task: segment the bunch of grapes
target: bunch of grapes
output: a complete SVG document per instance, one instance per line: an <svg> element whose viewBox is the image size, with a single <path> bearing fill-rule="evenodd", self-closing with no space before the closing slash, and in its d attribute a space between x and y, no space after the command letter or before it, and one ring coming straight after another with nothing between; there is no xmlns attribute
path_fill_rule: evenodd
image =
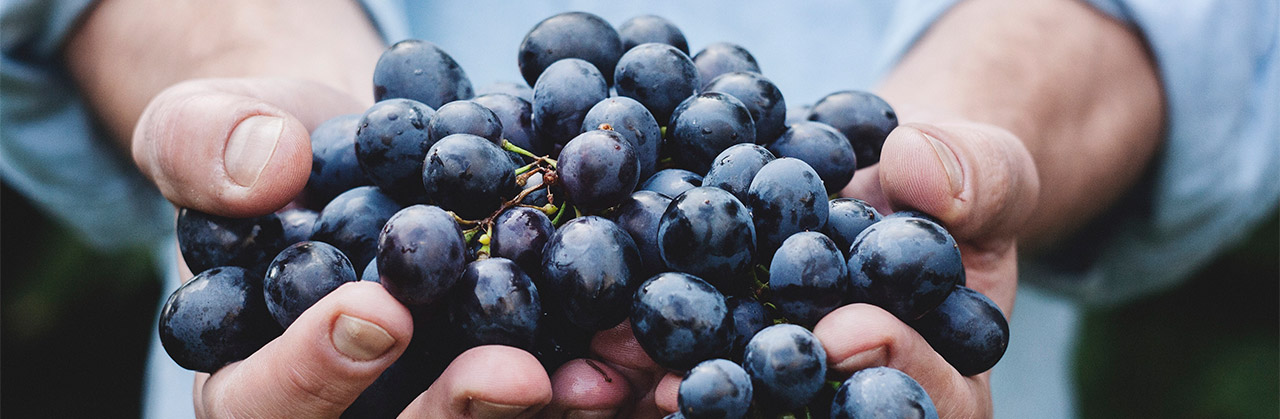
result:
<svg viewBox="0 0 1280 419"><path fill-rule="evenodd" d="M445 52L430 42L409 40L392 45L378 60L373 81L377 103L361 115L338 116L312 132L313 167L304 195L289 209L251 219L230 219L183 208L176 227L182 254L196 276L169 298L160 317L162 342L171 357L184 368L209 372L248 356L280 333L307 308L346 281L378 281L414 314L415 332L411 346L347 412L351 417L394 416L433 380L452 359L470 347L495 344L522 348L537 356L549 371L572 359L590 357L590 335L628 320L637 342L658 365L681 374L678 418L806 416L859 417L937 417L931 401L919 384L898 370L874 367L843 378L828 372L826 351L810 330L828 312L849 303L874 303L914 327L962 375L984 373L1001 358L1009 335L1004 316L991 300L967 287L957 243L937 221L920 212L902 211L884 216L858 198L829 199L862 168L876 163L885 138L898 122L891 107L873 94L857 91L834 92L811 106L789 113L783 96L744 47L713 43L691 58L683 33L656 15L633 18L617 29L593 14L565 12L538 23L520 44L518 64L528 86L501 82L475 92L463 69Z"/></svg>

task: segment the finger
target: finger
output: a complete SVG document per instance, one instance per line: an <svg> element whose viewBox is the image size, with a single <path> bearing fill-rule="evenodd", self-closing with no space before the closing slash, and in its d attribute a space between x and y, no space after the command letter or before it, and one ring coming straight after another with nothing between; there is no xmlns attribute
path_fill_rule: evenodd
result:
<svg viewBox="0 0 1280 419"><path fill-rule="evenodd" d="M591 346L592 352L625 378L632 389L631 396L632 403L631 410L623 412L625 417L662 417L661 410L658 403L656 389L662 378L668 374L668 370L656 364L641 347L635 337L629 321L625 321L614 327L597 333L592 339Z"/></svg>
<svg viewBox="0 0 1280 419"><path fill-rule="evenodd" d="M341 286L302 314L282 335L243 361L228 365L211 376L196 391L196 409L206 417L337 417L404 351L412 337L412 320L408 311L378 284L356 282Z"/></svg>
<svg viewBox="0 0 1280 419"><path fill-rule="evenodd" d="M133 134L132 153L138 166L173 204L225 216L244 217L264 214L283 207L302 190L309 175L311 159L309 130L330 117L343 113L359 112L363 107L357 100L317 83L286 79L201 79L170 86L151 100L141 116Z"/></svg>
<svg viewBox="0 0 1280 419"><path fill-rule="evenodd" d="M584 359L577 359L569 362L559 368L551 377L551 382L553 398L551 404L542 412L544 417L559 418L611 418L616 417L630 397L631 388L625 378L611 367L603 363Z"/></svg>
<svg viewBox="0 0 1280 419"><path fill-rule="evenodd" d="M827 354L828 370L845 377L864 368L887 366L900 370L917 380L935 403L941 417L990 417L992 409L987 372L970 378L962 376L931 348L923 338L908 326L884 310L867 304L853 304L836 310L824 317L814 328L814 334L822 343Z"/></svg>
<svg viewBox="0 0 1280 419"><path fill-rule="evenodd" d="M400 416L412 418L521 418L535 415L552 400L551 383L543 368L536 358L527 352L513 347L492 345L473 348L458 356L426 392L417 397Z"/></svg>
<svg viewBox="0 0 1280 419"><path fill-rule="evenodd" d="M890 213L891 209L888 202L885 198L881 188L879 177L879 163L871 166L860 169L856 171L854 176L848 185L846 185L840 193L841 196L855 198L865 201L882 214Z"/></svg>
<svg viewBox="0 0 1280 419"><path fill-rule="evenodd" d="M654 390L654 397L655 403L660 411L665 415L679 410L678 401L678 397L679 386L682 380L681 376L672 373L668 373L661 378Z"/></svg>

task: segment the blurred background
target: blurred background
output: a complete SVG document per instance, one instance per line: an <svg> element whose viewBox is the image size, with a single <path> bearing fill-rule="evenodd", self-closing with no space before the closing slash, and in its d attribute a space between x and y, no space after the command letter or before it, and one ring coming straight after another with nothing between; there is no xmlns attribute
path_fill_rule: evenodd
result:
<svg viewBox="0 0 1280 419"><path fill-rule="evenodd" d="M1118 307L1093 310L1086 315L1076 373L1082 418L1273 418L1280 414L1280 215L1278 211L1237 247L1223 255L1178 288ZM22 196L4 186L0 201L0 414L6 418L136 417L139 413L145 356L160 292L160 280L149 254L141 249L120 254L97 253L32 207Z"/></svg>

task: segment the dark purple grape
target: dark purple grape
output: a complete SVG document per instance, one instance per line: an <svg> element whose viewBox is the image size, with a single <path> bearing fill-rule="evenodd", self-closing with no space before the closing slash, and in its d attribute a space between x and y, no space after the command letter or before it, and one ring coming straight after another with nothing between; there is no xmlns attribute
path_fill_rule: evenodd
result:
<svg viewBox="0 0 1280 419"><path fill-rule="evenodd" d="M760 73L760 69L754 57L744 48L735 44L724 42L717 42L709 45L694 55L692 59L700 74L700 79L705 83L709 82L722 74L733 72L753 72Z"/></svg>
<svg viewBox="0 0 1280 419"><path fill-rule="evenodd" d="M518 64L522 75L529 86L534 86L542 73L556 62L562 59L574 58L584 60L603 74L606 82L611 85L615 66L624 51L618 33L607 21L593 14L581 12L569 12L555 15L540 22L532 28L519 45ZM535 107L537 101L535 92Z"/></svg>
<svg viewBox="0 0 1280 419"><path fill-rule="evenodd" d="M352 264L340 250L324 242L312 241L304 241L292 245L280 252L272 262L266 273L263 285L267 309L281 327L287 328L307 309L341 285L358 280Z"/></svg>
<svg viewBox="0 0 1280 419"><path fill-rule="evenodd" d="M398 42L385 51L377 61L373 77L375 100L379 101L396 98L412 99L433 108L437 108L452 101L470 99L473 95L472 85L465 72L451 56L431 42L413 39Z"/></svg>
<svg viewBox="0 0 1280 419"><path fill-rule="evenodd" d="M964 268L956 242L941 226L926 220L914 218L886 218L865 229L852 244L848 266L852 281L850 301L871 303L884 309L905 321L913 321L942 303L964 276Z"/></svg>
<svg viewBox="0 0 1280 419"><path fill-rule="evenodd" d="M939 415L930 397L921 385L905 373L889 367L873 367L856 372L839 387L831 406L830 418L837 419L909 418L938 419Z"/></svg>
<svg viewBox="0 0 1280 419"><path fill-rule="evenodd" d="M493 344L511 346L528 350L533 349L542 312L541 304L538 291L529 277L511 260L503 258L491 258L469 263L457 285L458 290L450 300L450 323L460 330L464 345L470 347Z"/></svg>
<svg viewBox="0 0 1280 419"><path fill-rule="evenodd" d="M532 89L529 84L507 81L496 81L476 89L476 97L498 94L505 94L522 99L527 102L532 102Z"/></svg>
<svg viewBox="0 0 1280 419"><path fill-rule="evenodd" d="M555 302L559 307L550 310L559 310L567 320L580 328L595 331L611 328L626 318L629 310L629 301L641 281L639 252L630 236L611 221L594 215L574 219L559 227L547 242L542 258L542 284L538 287L548 296L548 303Z"/></svg>
<svg viewBox="0 0 1280 419"><path fill-rule="evenodd" d="M745 417L752 403L752 387L750 378L742 367L732 361L724 359L712 359L700 363L685 374L678 388L678 400L680 411L687 419L717 419Z"/></svg>
<svg viewBox="0 0 1280 419"><path fill-rule="evenodd" d="M659 252L666 266L673 270L689 273L712 282L723 289L733 292L748 286L749 274L756 249L756 236L750 213L744 205L726 191L711 187L698 187L690 190L676 197L663 214L657 231Z"/></svg>
<svg viewBox="0 0 1280 419"><path fill-rule="evenodd" d="M383 192L403 203L419 202L423 197L422 185L419 178L423 159L431 145L426 127L435 110L419 102L407 99L390 99L375 104L363 114L356 136L355 148L360 167L373 184L382 188Z"/></svg>
<svg viewBox="0 0 1280 419"><path fill-rule="evenodd" d="M186 369L209 373L213 373L224 365L247 358L283 331L267 310L264 300L260 277L240 267L229 266L213 268L202 272L181 286L168 298L159 315L159 331L161 343L168 354L178 365Z"/></svg>
<svg viewBox="0 0 1280 419"><path fill-rule="evenodd" d="M487 139L496 144L501 144L504 129L503 123L493 111L482 105L470 100L461 100L448 103L438 108L428 121L427 130L430 143L434 144L448 135L463 133L479 136Z"/></svg>
<svg viewBox="0 0 1280 419"><path fill-rule="evenodd" d="M492 256L510 259L524 271L535 275L540 274L543 248L554 231L554 226L546 214L539 210L525 207L513 207L501 213L494 221L490 241Z"/></svg>
<svg viewBox="0 0 1280 419"><path fill-rule="evenodd" d="M753 179L762 167L775 159L774 155L764 147L753 143L744 143L731 146L716 156L707 174L703 179L703 185L722 188L731 193L741 201L746 202L748 198L748 190Z"/></svg>
<svg viewBox="0 0 1280 419"><path fill-rule="evenodd" d="M701 361L722 356L728 352L732 325L723 295L710 284L694 276L676 272L668 272L654 276L643 283L635 293L630 314L631 328L637 341L655 363L666 368L679 371L690 369Z"/></svg>
<svg viewBox="0 0 1280 419"><path fill-rule="evenodd" d="M502 148L481 137L469 134L452 134L433 145L427 154L421 172L421 182L426 192L426 202L454 212L465 219L479 219L489 216L508 199L516 195L517 189L514 172L517 168L516 164Z"/></svg>
<svg viewBox="0 0 1280 419"><path fill-rule="evenodd" d="M807 327L813 327L823 316L841 306L849 289L849 277L844 257L831 239L820 233L811 231L797 233L786 239L776 252L770 265L769 278L770 301L776 305L780 314L792 322Z"/></svg>
<svg viewBox="0 0 1280 419"><path fill-rule="evenodd" d="M686 53L670 45L658 43L641 44L621 55L614 73L615 87L618 96L630 97L642 104L651 112L657 121L666 122L671 116L673 111L682 101L696 93L701 83L696 67Z"/></svg>
<svg viewBox="0 0 1280 419"><path fill-rule="evenodd" d="M673 168L660 170L650 177L640 186L639 190L652 191L671 198L679 195L687 190L702 186L703 178L701 175L684 169L675 169Z"/></svg>
<svg viewBox="0 0 1280 419"><path fill-rule="evenodd" d="M807 121L813 105L802 105L800 106L795 106L788 108L786 113L785 124L789 126L797 122L803 121Z"/></svg>
<svg viewBox="0 0 1280 419"><path fill-rule="evenodd" d="M544 311L535 343L535 347L531 352L543 365L548 372L552 373L571 360L591 357L590 344L594 331L589 331L576 327L564 317L563 313L545 310L551 303L547 301L548 295L540 294L543 299Z"/></svg>
<svg viewBox="0 0 1280 419"><path fill-rule="evenodd" d="M800 231L819 231L825 226L829 211L827 196L821 180L815 171L801 160L790 158L780 158L766 164L757 174L749 187L747 204L751 209L759 242L758 250L760 254L770 256L787 237Z"/></svg>
<svg viewBox="0 0 1280 419"><path fill-rule="evenodd" d="M836 193L845 187L853 177L857 166L854 150L845 137L838 131L826 124L809 121L803 121L792 125L775 141L767 147L778 157L790 157L800 159L809 165L821 178L828 194Z"/></svg>
<svg viewBox="0 0 1280 419"><path fill-rule="evenodd" d="M642 262L642 271L650 275L667 270L658 251L657 235L658 227L662 216L672 199L657 192L642 190L634 193L616 207L610 216L620 227L629 233L639 250Z"/></svg>
<svg viewBox="0 0 1280 419"><path fill-rule="evenodd" d="M748 109L737 99L727 94L712 92L690 97L680 104L672 114L667 130L669 153L680 167L702 174L706 173L715 157L724 150L735 144L755 142L755 125Z"/></svg>
<svg viewBox="0 0 1280 419"><path fill-rule="evenodd" d="M282 225L283 231L283 240L282 244L287 245L307 240L309 240L315 229L316 222L319 216L319 212L304 208L290 208L292 209L283 210L276 213Z"/></svg>
<svg viewBox="0 0 1280 419"><path fill-rule="evenodd" d="M363 266L376 257L378 237L384 224L402 207L378 188L371 186L353 188L335 198L319 213L311 240L326 242L340 249L351 261L354 266Z"/></svg>
<svg viewBox="0 0 1280 419"><path fill-rule="evenodd" d="M177 241L184 261L192 272L201 272L219 266L239 266L257 275L263 274L273 257L286 245L282 223L276 213L258 217L238 219L214 215L183 207L178 213L176 228Z"/></svg>
<svg viewBox="0 0 1280 419"><path fill-rule="evenodd" d="M963 375L972 376L989 370L1001 359L1007 348L1009 337L1008 323L999 307L983 294L963 286L957 286L941 304L910 324L930 345L940 355Z"/></svg>
<svg viewBox="0 0 1280 419"><path fill-rule="evenodd" d="M312 163L310 176L307 185L307 199L310 205L317 208L321 207L338 194L355 187L373 184L360 166L355 147L356 137L362 116L358 114L349 114L335 117L316 127L311 133Z"/></svg>
<svg viewBox="0 0 1280 419"><path fill-rule="evenodd" d="M637 158L630 143L619 133L606 130L594 130L582 133L569 142L561 151L558 160L557 171L560 186L574 205L585 211L597 211L615 206L627 197L636 187L638 180Z"/></svg>
<svg viewBox="0 0 1280 419"><path fill-rule="evenodd" d="M662 137L660 126L651 113L640 103L629 97L612 97L601 101L592 107L585 116L582 126L582 132L600 129L602 124L609 124L612 130L622 135L631 145L636 154L639 167L639 179L648 179L656 170Z"/></svg>
<svg viewBox="0 0 1280 419"><path fill-rule="evenodd" d="M488 108L497 115L502 125L502 138L521 148L538 155L549 155L552 150L552 143L544 140L536 135L532 123L532 106L529 101L512 95L498 93L478 96L472 101Z"/></svg>
<svg viewBox="0 0 1280 419"><path fill-rule="evenodd" d="M778 324L763 329L750 340L745 351L743 367L751 378L756 399L767 411L789 411L804 406L817 394L824 384L827 369L825 349L812 333L802 327L791 324Z"/></svg>
<svg viewBox="0 0 1280 419"><path fill-rule="evenodd" d="M898 124L896 113L888 103L872 93L860 91L843 91L830 94L816 102L808 115L809 120L825 123L840 131L849 141L855 150L858 168L867 167L879 162L881 149L887 136Z"/></svg>
<svg viewBox="0 0 1280 419"><path fill-rule="evenodd" d="M682 32L670 21L662 17L654 15L641 15L629 19L619 26L617 30L623 43L623 52L628 51L637 46L646 43L661 43L673 46L687 55L690 53L686 39Z"/></svg>
<svg viewBox="0 0 1280 419"><path fill-rule="evenodd" d="M782 135L785 129L786 107L785 99L776 85L768 79L756 72L732 72L723 74L708 82L703 88L702 92L718 92L728 94L738 99L747 107L754 121L756 130L756 144L769 144Z"/></svg>
<svg viewBox="0 0 1280 419"><path fill-rule="evenodd" d="M585 115L594 105L608 97L608 89L604 77L595 67L586 61L571 58L556 62L547 67L534 85L532 121L536 134L549 143L565 144L580 132Z"/></svg>
<svg viewBox="0 0 1280 419"><path fill-rule="evenodd" d="M463 272L466 261L466 246L461 230L453 216L438 207L425 205L414 205L397 212L386 224L378 239L377 267L381 283L390 294L406 305L422 305L431 304L449 292Z"/></svg>
<svg viewBox="0 0 1280 419"><path fill-rule="evenodd" d="M538 188L527 195L521 200L520 204L542 207L549 203L548 189L559 189L555 187L541 187L544 183L544 175L541 173L535 173L526 179L523 189Z"/></svg>
<svg viewBox="0 0 1280 419"><path fill-rule="evenodd" d="M823 233L833 240L844 255L848 257L852 243L861 232L882 218L878 211L867 202L854 198L840 198L829 201L829 212L827 224L823 229Z"/></svg>
<svg viewBox="0 0 1280 419"><path fill-rule="evenodd" d="M360 276L360 280L363 281L376 282L380 283L381 282L377 268L376 258L370 261L361 272Z"/></svg>
<svg viewBox="0 0 1280 419"><path fill-rule="evenodd" d="M907 209L899 210L884 216L883 218L912 218L923 219L937 224L942 225L941 221L935 217L926 213L917 210Z"/></svg>
<svg viewBox="0 0 1280 419"><path fill-rule="evenodd" d="M748 341L758 332L771 324L769 316L764 306L757 300L751 297L729 296L726 300L726 304L733 322L732 340L730 355L731 359L741 360Z"/></svg>

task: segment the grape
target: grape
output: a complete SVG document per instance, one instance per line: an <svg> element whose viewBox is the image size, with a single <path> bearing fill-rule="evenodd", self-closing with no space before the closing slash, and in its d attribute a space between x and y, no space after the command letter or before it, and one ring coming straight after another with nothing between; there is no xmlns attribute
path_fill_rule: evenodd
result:
<svg viewBox="0 0 1280 419"><path fill-rule="evenodd" d="M553 303L549 301L551 294L539 294L543 298L542 305L544 310L535 343L535 347L532 352L550 374L566 363L572 360L590 357L590 342L594 333L577 327L570 322L559 312L545 310Z"/></svg>
<svg viewBox="0 0 1280 419"><path fill-rule="evenodd" d="M882 218L878 211L865 201L853 198L839 198L829 201L829 212L827 224L822 231L835 242L846 258L849 256L851 244L862 231Z"/></svg>
<svg viewBox="0 0 1280 419"><path fill-rule="evenodd" d="M854 302L865 302L877 305L905 321L912 321L941 304L964 276L964 268L956 242L941 226L927 220L915 218L886 218L865 229L852 244L848 265L852 281L850 300Z"/></svg>
<svg viewBox="0 0 1280 419"><path fill-rule="evenodd" d="M431 42L413 39L398 42L385 51L378 59L373 76L375 100L380 101L397 98L412 99L432 108L437 108L452 101L468 99L473 96L472 85L465 72L450 55Z"/></svg>
<svg viewBox="0 0 1280 419"><path fill-rule="evenodd" d="M764 165L775 159L775 155L762 146L751 143L735 144L726 149L715 158L706 176L703 180L703 185L722 188L731 193L741 201L746 202L748 198L748 189L755 176Z"/></svg>
<svg viewBox="0 0 1280 419"><path fill-rule="evenodd" d="M283 232L283 240L282 245L290 245L302 241L309 240L315 229L316 220L318 219L319 213L305 208L292 208L277 212L276 214L282 224Z"/></svg>
<svg viewBox="0 0 1280 419"><path fill-rule="evenodd" d="M750 215L745 206L729 193L719 188L699 187L690 190L676 197L663 214L657 231L659 253L666 266L674 270L691 274L707 280L725 289L738 290L748 285L748 275L756 249L756 236Z"/></svg>
<svg viewBox="0 0 1280 419"><path fill-rule="evenodd" d="M220 266L239 266L256 275L264 274L271 260L285 245L283 225L277 215L269 214L258 217L238 219L209 214L192 209L182 208L178 213L176 228L177 241L184 261L192 272L200 272Z"/></svg>
<svg viewBox="0 0 1280 419"><path fill-rule="evenodd" d="M670 198L675 197L686 191L697 187L702 186L703 178L702 176L690 171L681 169L665 169L655 173L653 176L649 177L639 189L656 192Z"/></svg>
<svg viewBox="0 0 1280 419"><path fill-rule="evenodd" d="M644 282L635 293L630 315L631 327L637 341L654 362L668 369L685 370L694 366L700 361L721 356L729 350L729 334L732 327L723 295L711 285L695 276L674 272L667 272L653 277Z"/></svg>
<svg viewBox="0 0 1280 419"><path fill-rule="evenodd" d="M595 130L582 133L569 142L561 151L557 168L559 183L571 202L582 210L595 211L611 207L621 202L634 190L638 181L638 171L636 155L628 141L619 133L606 130Z"/></svg>
<svg viewBox="0 0 1280 419"><path fill-rule="evenodd" d="M166 352L180 366L186 369L209 373L213 373L224 365L246 358L281 333L281 329L268 311L264 301L261 278L240 267L229 266L213 268L202 272L182 285L168 298L159 315L160 340Z"/></svg>
<svg viewBox="0 0 1280 419"><path fill-rule="evenodd" d="M526 102L532 102L532 89L530 85L522 83L507 81L497 81L476 89L476 98L482 96L498 94L505 94L522 99Z"/></svg>
<svg viewBox="0 0 1280 419"><path fill-rule="evenodd" d="M623 51L628 51L637 46L646 43L661 43L673 46L685 54L690 53L685 36L673 23L663 17L652 15L641 15L629 19L619 26L618 32L623 44Z"/></svg>
<svg viewBox="0 0 1280 419"><path fill-rule="evenodd" d="M463 344L468 347L493 344L512 346L528 350L533 348L542 311L538 290L528 276L511 260L503 258L490 258L469 263L457 285L458 291L450 301L450 322L462 332Z"/></svg>
<svg viewBox="0 0 1280 419"><path fill-rule="evenodd" d="M700 74L700 78L704 83L712 81L721 74L733 72L751 72L760 73L760 69L754 57L744 48L735 44L724 42L717 42L709 45L694 55L692 59Z"/></svg>
<svg viewBox="0 0 1280 419"><path fill-rule="evenodd" d="M678 388L678 400L680 411L686 418L700 419L743 418L751 405L752 397L751 379L741 366L725 359L713 359L699 363L684 376Z"/></svg>
<svg viewBox="0 0 1280 419"><path fill-rule="evenodd" d="M637 246L641 256L642 264L642 271L648 274L656 274L667 269L659 254L657 232L661 218L672 199L657 192L642 190L632 194L615 208L610 218L630 235Z"/></svg>
<svg viewBox="0 0 1280 419"><path fill-rule="evenodd" d="M582 125L582 132L600 129L602 124L609 124L612 130L620 134L631 144L639 165L639 179L647 179L655 173L662 138L660 127L654 117L643 105L628 97L610 97L596 104L587 112Z"/></svg>
<svg viewBox="0 0 1280 419"><path fill-rule="evenodd" d="M278 324L286 329L305 311L325 296L345 283L357 281L356 273L350 261L340 250L324 242L305 241L291 245L279 253L272 262L265 276L263 286L267 308Z"/></svg>
<svg viewBox="0 0 1280 419"><path fill-rule="evenodd" d="M527 178L524 187L525 189L534 188L538 188L524 197L520 203L524 205L528 205L542 207L549 203L548 191L553 189L560 193L558 187L553 185L546 187L541 187L544 183L544 175L541 173L534 173Z"/></svg>
<svg viewBox="0 0 1280 419"><path fill-rule="evenodd" d="M923 219L937 224L942 225L940 220L926 213L917 210L905 209L903 210L899 210L884 216L884 218L912 218Z"/></svg>
<svg viewBox="0 0 1280 419"><path fill-rule="evenodd" d="M756 133L755 142L761 144L769 144L779 137L787 127L784 123L787 111L785 100L781 92L775 84L757 72L731 72L723 74L708 82L703 88L702 92L718 92L728 94L738 99L747 107L755 123Z"/></svg>
<svg viewBox="0 0 1280 419"><path fill-rule="evenodd" d="M910 324L930 345L940 355L963 375L972 376L989 370L1000 360L1007 348L1009 336L1009 327L1004 315L997 305L984 295L967 287L957 286L939 306Z"/></svg>
<svg viewBox="0 0 1280 419"><path fill-rule="evenodd" d="M814 326L821 318L841 305L849 289L849 277L844 257L831 239L818 232L800 232L791 236L784 241L775 254L770 266L769 281L771 300L777 307L781 315L793 323L808 327Z"/></svg>
<svg viewBox="0 0 1280 419"><path fill-rule="evenodd" d="M360 276L360 280L363 281L376 282L381 283L377 267L376 258L369 262L361 272Z"/></svg>
<svg viewBox="0 0 1280 419"><path fill-rule="evenodd" d="M551 151L553 144L537 136L532 125L532 106L529 101L509 94L496 93L474 97L472 101L490 109L498 118L501 123L502 129L501 138L506 140L519 147L538 155L548 155ZM532 94L530 90L530 98Z"/></svg>
<svg viewBox="0 0 1280 419"><path fill-rule="evenodd" d="M836 419L917 418L924 419L935 419L939 417L932 400L922 387L914 379L898 370L887 367L873 367L856 372L839 387L831 406L831 418Z"/></svg>
<svg viewBox="0 0 1280 419"><path fill-rule="evenodd" d="M454 218L439 207L424 205L414 205L401 210L387 221L378 239L377 264L380 281L390 294L405 305L423 305L432 303L448 293L464 270L466 245L460 228Z"/></svg>
<svg viewBox="0 0 1280 419"><path fill-rule="evenodd" d="M829 213L825 190L817 173L804 162L793 158L779 158L764 165L753 179L748 191L747 205L751 208L758 241L758 252L770 257L784 239L799 231L820 231L826 223Z"/></svg>
<svg viewBox="0 0 1280 419"><path fill-rule="evenodd" d="M869 92L857 91L842 91L828 95L817 102L810 111L808 119L830 125L842 133L849 140L855 151L858 168L868 167L879 161L881 149L887 136L898 124L896 113L883 99Z"/></svg>
<svg viewBox="0 0 1280 419"><path fill-rule="evenodd" d="M647 43L631 49L621 56L614 73L615 87L619 96L631 97L646 107L661 124L667 122L675 108L683 101L695 93L701 84L697 70L692 61L687 54L670 45L657 43Z"/></svg>
<svg viewBox="0 0 1280 419"><path fill-rule="evenodd" d="M503 149L484 138L469 134L454 134L444 138L430 148L421 171L421 181L426 193L426 202L451 211L466 219L478 219L488 216L517 192L515 177L516 164Z"/></svg>
<svg viewBox="0 0 1280 419"><path fill-rule="evenodd" d="M614 326L626 318L629 307L627 303L642 280L638 275L640 268L639 252L630 236L613 222L597 216L588 216L574 219L560 227L551 237L544 248L542 262L543 284L539 284L539 289L556 297L560 312L575 326L592 331L604 330Z"/></svg>
<svg viewBox="0 0 1280 419"><path fill-rule="evenodd" d="M532 119L534 129L544 140L552 143L565 144L580 132L585 115L594 105L608 97L608 90L604 77L592 64L579 59L569 58L554 63L547 67L534 85Z"/></svg>
<svg viewBox="0 0 1280 419"><path fill-rule="evenodd" d="M423 158L432 145L426 127L435 110L419 102L406 99L391 99L374 104L362 115L356 136L355 149L360 166L368 178L388 195L403 203L421 202L424 193L418 175L421 171Z"/></svg>
<svg viewBox="0 0 1280 419"><path fill-rule="evenodd" d="M667 133L670 153L680 167L702 174L707 172L715 156L734 144L755 142L755 125L748 109L737 99L727 94L712 92L690 97L680 104L672 114Z"/></svg>
<svg viewBox="0 0 1280 419"><path fill-rule="evenodd" d="M537 102L536 82L545 71L557 61L570 58L579 59L589 63L602 74L606 83L611 86L615 66L624 51L618 33L607 21L593 14L581 12L570 12L555 15L540 22L531 29L519 46L518 63L522 75L530 86L535 86L535 107Z"/></svg>
<svg viewBox="0 0 1280 419"><path fill-rule="evenodd" d="M808 121L802 121L790 126L781 137L769 145L769 150L779 157L790 157L800 159L812 167L822 180L828 194L833 194L844 188L853 177L857 166L854 150L845 137L833 128L825 124Z"/></svg>
<svg viewBox="0 0 1280 419"><path fill-rule="evenodd" d="M763 329L750 340L745 351L743 366L752 379L753 390L762 406L771 411L788 411L804 406L815 396L824 384L827 369L825 349L812 333L802 327L791 324L778 324Z"/></svg>
<svg viewBox="0 0 1280 419"><path fill-rule="evenodd" d="M319 125L310 133L312 153L311 173L306 186L308 203L320 208L340 193L355 187L373 184L360 166L355 147L356 137L362 115L356 114L349 114L335 117Z"/></svg>
<svg viewBox="0 0 1280 419"><path fill-rule="evenodd" d="M428 121L427 128L429 143L434 144L448 135L460 133L471 134L485 138L497 144L501 144L503 131L503 123L492 110L473 101L467 100L461 100L448 103L438 108Z"/></svg>
<svg viewBox="0 0 1280 419"><path fill-rule="evenodd" d="M351 189L334 198L319 214L311 240L326 242L341 250L350 260L354 266L364 266L377 255L378 237L383 226L396 212L400 210L401 206L374 186L365 186Z"/></svg>
<svg viewBox="0 0 1280 419"><path fill-rule="evenodd" d="M554 231L552 223L546 214L539 210L525 207L513 207L502 212L494 221L490 241L492 256L510 259L520 267L522 271L536 275L540 273L543 248Z"/></svg>
<svg viewBox="0 0 1280 419"><path fill-rule="evenodd" d="M741 360L743 353L748 342L754 335L770 324L770 319L764 306L752 297L730 296L726 298L726 304L733 322L733 330L731 334L731 343L730 358Z"/></svg>
<svg viewBox="0 0 1280 419"><path fill-rule="evenodd" d="M788 127L793 124L802 121L807 121L811 112L812 105L803 105L799 106L795 106L787 108L785 123Z"/></svg>

